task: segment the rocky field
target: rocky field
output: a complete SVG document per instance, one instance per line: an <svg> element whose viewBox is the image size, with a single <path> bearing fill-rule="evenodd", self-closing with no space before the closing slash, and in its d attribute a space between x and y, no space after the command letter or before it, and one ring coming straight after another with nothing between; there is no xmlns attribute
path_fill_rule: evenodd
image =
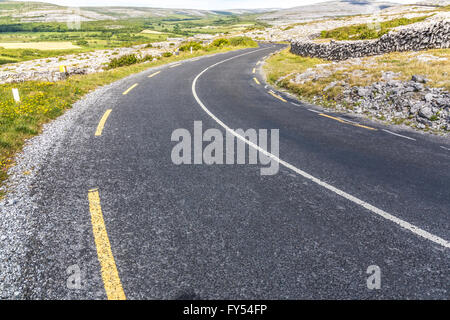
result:
<svg viewBox="0 0 450 320"><path fill-rule="evenodd" d="M0 66L0 84L29 81L33 80L54 81L60 80L68 75L79 74L89 74L104 71L111 59L131 54L135 54L140 58L150 55L156 58L161 56L165 52L175 50L184 39L174 39L166 42L155 43L149 48L145 45L139 45L127 48L128 47L105 50L97 50L90 52L69 55L42 59L32 60L19 63L9 64ZM67 73L60 73L60 66L66 66Z"/></svg>
<svg viewBox="0 0 450 320"><path fill-rule="evenodd" d="M263 13L272 10L268 9L248 9L219 11L207 10L185 9L151 8L153 7L91 7L77 7L75 2L69 7L40 2L10 1L0 1L0 18L5 17L11 18L18 22L67 22L69 19L75 21L94 21L115 20L139 18L182 16L193 18L218 17L234 14L246 14Z"/></svg>
<svg viewBox="0 0 450 320"><path fill-rule="evenodd" d="M420 75L413 75L410 81L406 81L392 80L377 82L365 87L348 87L342 92L341 103L337 105L337 109L345 111L348 107L356 113L368 115L378 119L398 124L405 123L418 129L431 130L435 132L450 132L450 93L442 88L433 88L426 85L427 79Z"/></svg>
<svg viewBox="0 0 450 320"><path fill-rule="evenodd" d="M257 30L246 32L245 35L261 40L274 41L296 41L316 39L323 30L330 30L342 27L364 24L374 24L399 18L405 18L410 19L419 17L428 16L426 20L416 26L420 26L424 24L436 22L450 19L450 12L446 11L439 7L424 5L426 6L396 6L367 14L344 17L335 17L329 18L325 17L320 19L308 19L302 22L292 23L292 21L281 19L277 20L277 25L268 28L263 31Z"/></svg>

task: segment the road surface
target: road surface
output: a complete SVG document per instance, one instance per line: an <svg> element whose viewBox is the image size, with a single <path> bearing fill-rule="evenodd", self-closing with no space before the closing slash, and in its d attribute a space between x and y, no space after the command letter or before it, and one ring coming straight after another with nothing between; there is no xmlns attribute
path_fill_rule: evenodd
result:
<svg viewBox="0 0 450 320"><path fill-rule="evenodd" d="M428 135L386 127L376 123L323 111L318 107L301 104L267 87L259 73L261 59L282 47L265 43L261 47L207 57L149 70L112 86L107 97L99 100L79 116L37 175L33 191L36 196L36 209L33 217L34 231L28 244L29 252L23 266L24 298L89 299L123 298L132 299L376 299L394 298L449 299L449 281L450 141ZM279 129L279 173L262 177L259 165L174 165L170 155L176 143L171 141L172 132L180 127L193 131L194 121L201 121L204 129L217 128L223 133L237 129ZM374 265L381 269L381 288L372 290L367 288L367 268ZM81 288L67 285L69 274L80 271Z"/></svg>

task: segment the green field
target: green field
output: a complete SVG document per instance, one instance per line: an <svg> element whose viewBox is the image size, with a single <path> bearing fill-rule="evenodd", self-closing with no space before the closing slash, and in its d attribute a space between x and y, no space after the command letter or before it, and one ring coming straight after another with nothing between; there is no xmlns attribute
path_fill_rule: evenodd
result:
<svg viewBox="0 0 450 320"><path fill-rule="evenodd" d="M101 49L106 49L165 41L169 38L173 38L193 36L197 34L214 34L218 33L231 34L249 29L264 28L265 25L256 21L257 15L247 15L237 16L232 15L228 16L221 16L207 17L200 19L187 16L173 16L153 18L147 18L120 20L111 20L82 22L80 30L69 30L65 23L21 23L16 21L0 22L0 43L13 43L46 42L52 41L59 42L70 42L80 49L60 50L48 50L43 46L41 50L31 49L8 49L0 47L0 64L16 62L39 58L53 57L59 55L83 52ZM0 3L0 9L5 5Z"/></svg>

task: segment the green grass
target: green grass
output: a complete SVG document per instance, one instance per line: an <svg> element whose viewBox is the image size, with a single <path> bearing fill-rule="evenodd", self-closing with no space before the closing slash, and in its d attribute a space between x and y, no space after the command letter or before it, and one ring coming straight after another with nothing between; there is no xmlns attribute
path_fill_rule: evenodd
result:
<svg viewBox="0 0 450 320"><path fill-rule="evenodd" d="M55 40L87 40L96 38L101 39L107 39L112 37L119 38L126 40L130 38L143 39L146 35L140 33L144 30L151 30L160 32L174 36L191 36L200 33L205 33L212 34L224 32L231 32L235 29L237 25L248 24L248 28L263 28L269 25L258 21L256 15L245 15L239 16L231 15L229 16L207 16L203 18L194 18L186 16L153 17L145 18L136 18L117 20L106 20L82 22L80 30L70 30L65 23L51 22L39 22L27 23L15 21L4 22L0 24L0 40L6 35L12 35L19 39L21 37L26 37L35 41L38 41L37 37L45 40L50 37Z"/></svg>
<svg viewBox="0 0 450 320"><path fill-rule="evenodd" d="M342 27L331 30L321 32L321 38L327 39L344 40L355 40L376 39L389 32L393 28L400 26L411 24L422 21L431 16L429 15L408 19L409 18L399 18L387 21L382 22L378 25L371 26L370 24L364 24Z"/></svg>
<svg viewBox="0 0 450 320"><path fill-rule="evenodd" d="M267 79L270 84L277 84L279 79L287 76L294 73L301 73L314 66L320 63L324 63L325 61L321 59L313 58L303 57L290 53L288 48L279 53L272 56L266 60L266 64L264 66L264 71L266 75Z"/></svg>
<svg viewBox="0 0 450 320"><path fill-rule="evenodd" d="M48 50L26 49L5 49L0 47L0 65L5 64L37 59L45 58L54 57L62 55L66 55L78 52L84 52L87 50Z"/></svg>
<svg viewBox="0 0 450 320"><path fill-rule="evenodd" d="M155 61L143 64L138 64L112 69L105 72L71 77L63 81L53 83L49 82L38 82L34 81L21 83L0 85L0 185L7 177L7 169L13 164L11 160L16 152L21 149L25 140L39 133L43 124L59 116L75 102L86 94L100 86L111 83L132 74L140 72L153 67L186 59L214 53L223 52L257 46L257 43L246 39L239 39L239 45L213 46L204 47L192 54L188 51ZM11 88L18 88L21 95L21 103L16 104L13 99Z"/></svg>
<svg viewBox="0 0 450 320"><path fill-rule="evenodd" d="M50 51L52 50L38 50L28 51L0 49L0 64L50 57L61 55L79 53L102 49L108 49L120 47L129 47L135 45L165 41L169 38L193 36L197 34L215 34L219 33L232 34L243 29L240 25L247 25L246 29L263 29L267 25L256 20L258 15L247 15L237 16L233 15L209 16L202 18L196 18L180 15L173 15L168 17L137 18L121 20L107 20L83 22L80 30L69 30L66 24L53 22L45 23L24 23L12 20L4 21L0 18L0 42L25 42L68 41L81 46L81 49ZM0 3L0 11L5 5L27 9L32 8L31 4L17 3ZM141 33L145 30L161 32L161 34Z"/></svg>

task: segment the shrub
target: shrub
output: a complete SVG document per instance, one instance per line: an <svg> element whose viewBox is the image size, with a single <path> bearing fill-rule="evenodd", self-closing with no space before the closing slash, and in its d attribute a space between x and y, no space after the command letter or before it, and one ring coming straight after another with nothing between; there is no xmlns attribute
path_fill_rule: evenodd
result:
<svg viewBox="0 0 450 320"><path fill-rule="evenodd" d="M36 55L36 54L35 50L27 49L26 49L24 50L20 53L21 58L22 57L24 57Z"/></svg>
<svg viewBox="0 0 450 320"><path fill-rule="evenodd" d="M179 49L181 51L190 51L191 46L194 52L195 51L199 50L203 48L202 44L201 44L197 42L192 41L187 43L186 43L182 45Z"/></svg>
<svg viewBox="0 0 450 320"><path fill-rule="evenodd" d="M16 61L18 60L5 58L0 58L0 65L5 64L18 62Z"/></svg>
<svg viewBox="0 0 450 320"><path fill-rule="evenodd" d="M433 117L432 115L430 119L431 121L435 121L439 120L439 117L437 115L433 115Z"/></svg>
<svg viewBox="0 0 450 320"><path fill-rule="evenodd" d="M224 38L218 38L213 41L211 45L217 47L221 47L227 45L231 44L230 43L230 41L228 39Z"/></svg>
<svg viewBox="0 0 450 320"><path fill-rule="evenodd" d="M232 46L257 46L257 43L250 38L248 37L234 37L229 39L231 47Z"/></svg>
<svg viewBox="0 0 450 320"><path fill-rule="evenodd" d="M117 58L113 58L109 63L108 65L108 69L118 68L119 67L132 65L138 63L139 61L135 54L131 54L129 55L125 55Z"/></svg>
<svg viewBox="0 0 450 320"><path fill-rule="evenodd" d="M76 45L81 46L88 46L88 41L84 40L78 40L77 42L76 40Z"/></svg>
<svg viewBox="0 0 450 320"><path fill-rule="evenodd" d="M166 57L167 58L172 56L173 54L170 52L164 52L162 55L162 57Z"/></svg>
<svg viewBox="0 0 450 320"><path fill-rule="evenodd" d="M141 60L140 58L140 62L153 61L154 57L151 55L145 55Z"/></svg>

